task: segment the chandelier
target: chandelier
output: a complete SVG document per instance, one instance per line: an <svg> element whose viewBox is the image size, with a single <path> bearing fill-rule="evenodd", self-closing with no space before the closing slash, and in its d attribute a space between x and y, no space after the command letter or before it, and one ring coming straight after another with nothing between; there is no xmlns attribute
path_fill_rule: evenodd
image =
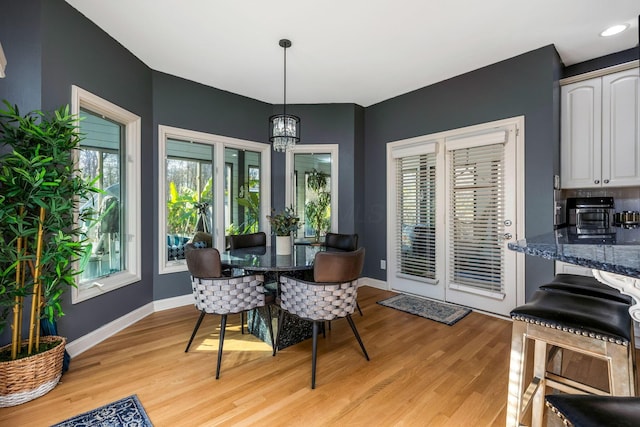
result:
<svg viewBox="0 0 640 427"><path fill-rule="evenodd" d="M270 127L270 133L269 140L272 142L274 151L284 152L295 146L300 141L300 118L290 114L286 114L286 49L292 46L291 40L286 39L280 39L279 44L284 50L284 89L283 114L272 115L269 119Z"/></svg>

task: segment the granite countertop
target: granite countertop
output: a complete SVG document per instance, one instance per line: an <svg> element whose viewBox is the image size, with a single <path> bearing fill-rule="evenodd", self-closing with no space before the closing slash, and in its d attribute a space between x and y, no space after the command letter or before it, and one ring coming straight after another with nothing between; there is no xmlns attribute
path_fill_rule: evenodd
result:
<svg viewBox="0 0 640 427"><path fill-rule="evenodd" d="M566 262L590 268L633 277L640 278L640 228L631 229L615 228L613 234L600 240L578 236L568 228L562 228L552 232L537 236L527 238L508 244L509 249L519 252L544 258Z"/></svg>

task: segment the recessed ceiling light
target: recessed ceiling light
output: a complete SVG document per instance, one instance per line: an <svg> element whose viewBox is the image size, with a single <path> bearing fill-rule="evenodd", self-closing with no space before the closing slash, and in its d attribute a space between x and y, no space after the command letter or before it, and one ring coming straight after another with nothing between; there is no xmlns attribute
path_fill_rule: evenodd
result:
<svg viewBox="0 0 640 427"><path fill-rule="evenodd" d="M614 25L606 29L600 33L600 36L606 37L615 35L620 33L629 28L629 24L617 24L619 25Z"/></svg>

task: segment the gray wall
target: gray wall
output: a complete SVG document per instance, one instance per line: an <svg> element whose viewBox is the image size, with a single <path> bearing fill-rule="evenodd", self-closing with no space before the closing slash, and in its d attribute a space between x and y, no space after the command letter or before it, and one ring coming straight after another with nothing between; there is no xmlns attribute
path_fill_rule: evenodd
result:
<svg viewBox="0 0 640 427"><path fill-rule="evenodd" d="M41 108L41 53L42 49L40 21L41 11L40 0L25 0L20 2L5 2L0 9L0 40L7 60L6 77L0 80L0 100L6 100L18 106L22 114ZM4 103L0 107L4 110Z"/></svg>
<svg viewBox="0 0 640 427"><path fill-rule="evenodd" d="M141 117L141 150L143 154L141 175L141 206L151 206L153 199L153 157L143 155L152 152L154 144L152 131L151 88L151 70L128 51L65 2L45 0L42 4L42 109L49 110L71 102L71 85L75 84ZM155 229L151 221L142 221L141 230L143 245L140 282L119 289L77 304L71 304L71 292L66 292L64 299L64 310L66 315L58 320L60 332L71 340L82 336L152 301L153 297L153 268L152 251L146 247L153 241Z"/></svg>
<svg viewBox="0 0 640 427"><path fill-rule="evenodd" d="M526 210L525 235L537 235L552 230L553 173L558 173L559 133L557 88L560 66L559 56L553 46L547 46L536 50L430 86L394 98L369 107L365 111L365 158L364 203L366 207L362 244L368 249L364 275L386 281L386 271L379 269L379 261L386 258L387 237L384 232L386 226L386 143L394 141L521 115L525 115L525 169ZM527 294L553 274L553 262L526 257L526 276Z"/></svg>

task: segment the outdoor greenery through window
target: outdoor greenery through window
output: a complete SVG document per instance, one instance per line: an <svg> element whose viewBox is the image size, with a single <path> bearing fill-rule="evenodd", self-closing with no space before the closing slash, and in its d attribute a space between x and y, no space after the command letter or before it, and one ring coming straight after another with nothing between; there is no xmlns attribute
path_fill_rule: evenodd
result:
<svg viewBox="0 0 640 427"><path fill-rule="evenodd" d="M233 234L245 234L261 231L271 207L260 202L263 198L270 199L270 145L220 136L202 132L160 125L158 153L160 158L158 174L158 274L165 274L186 271L185 248L190 241L224 251L226 247L226 236Z"/></svg>
<svg viewBox="0 0 640 427"><path fill-rule="evenodd" d="M166 212L166 251L167 260L180 260L185 258L184 251L184 246L191 238L196 231L211 233L213 213L213 146L206 144L195 143L168 138L166 148L166 184L165 188Z"/></svg>
<svg viewBox="0 0 640 427"><path fill-rule="evenodd" d="M311 237L317 240L325 235L331 228L331 154L303 153L295 153L294 158L294 180L296 212L305 226L298 233L298 237Z"/></svg>
<svg viewBox="0 0 640 427"><path fill-rule="evenodd" d="M259 231L260 221L261 180L260 175L261 153L233 148L225 148L225 177L224 196L225 218L225 234L230 235L254 233Z"/></svg>

